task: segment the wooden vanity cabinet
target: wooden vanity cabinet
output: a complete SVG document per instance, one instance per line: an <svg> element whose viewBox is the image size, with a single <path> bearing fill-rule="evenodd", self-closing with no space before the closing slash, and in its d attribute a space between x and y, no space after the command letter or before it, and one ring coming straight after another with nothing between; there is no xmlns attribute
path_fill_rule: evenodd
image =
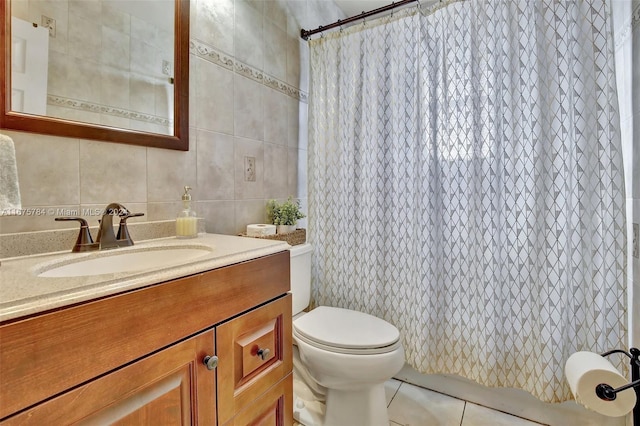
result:
<svg viewBox="0 0 640 426"><path fill-rule="evenodd" d="M291 297L289 291L289 252L276 254L180 279L42 314L0 324L0 425L57 425L76 424L99 425L292 425ZM217 362L204 363L208 356L217 356Z"/></svg>

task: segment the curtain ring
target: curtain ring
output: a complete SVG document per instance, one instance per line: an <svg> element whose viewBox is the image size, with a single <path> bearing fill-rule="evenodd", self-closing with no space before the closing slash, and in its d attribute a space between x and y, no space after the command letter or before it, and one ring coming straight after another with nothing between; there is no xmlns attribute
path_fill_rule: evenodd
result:
<svg viewBox="0 0 640 426"><path fill-rule="evenodd" d="M393 18L394 14L395 5L394 7L395 1L392 1L391 6L392 6L391 13L391 18Z"/></svg>
<svg viewBox="0 0 640 426"><path fill-rule="evenodd" d="M338 19L337 22L339 25L339 32L342 33L343 33L343 29L342 24L340 19Z"/></svg>
<svg viewBox="0 0 640 426"><path fill-rule="evenodd" d="M364 17L362 18L363 22L363 25L366 25L366 17ZM365 11L362 11L362 14L365 14Z"/></svg>

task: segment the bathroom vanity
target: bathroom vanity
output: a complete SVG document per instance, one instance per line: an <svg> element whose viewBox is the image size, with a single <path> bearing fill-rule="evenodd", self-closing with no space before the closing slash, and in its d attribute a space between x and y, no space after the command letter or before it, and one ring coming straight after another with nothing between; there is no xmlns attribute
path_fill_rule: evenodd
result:
<svg viewBox="0 0 640 426"><path fill-rule="evenodd" d="M289 254L286 243L236 237L207 235L196 242L212 246L211 254L190 263L157 271L111 274L98 277L38 278L41 266L59 262L55 256L3 261L0 271L3 295L10 300L0 300L0 424L109 424L292 425L292 363L291 296L289 292ZM38 287L57 285L58 289L38 293Z"/></svg>

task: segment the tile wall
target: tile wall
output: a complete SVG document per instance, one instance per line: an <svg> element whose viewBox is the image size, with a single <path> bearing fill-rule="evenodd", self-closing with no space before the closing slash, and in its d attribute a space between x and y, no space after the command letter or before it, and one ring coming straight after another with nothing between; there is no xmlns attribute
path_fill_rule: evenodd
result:
<svg viewBox="0 0 640 426"><path fill-rule="evenodd" d="M32 216L0 217L0 234L76 227L76 223L54 222L54 217L105 206L116 200L132 210L146 213L139 221L174 219L181 205L180 200L183 185L192 185L197 215L205 219L207 232L234 234L243 231L247 224L265 222L265 203L270 198L285 199L290 195L300 200L306 213L306 189L308 61L308 46L299 36L300 28L313 28L345 17L331 0L191 0L190 91L190 151L184 152L1 130L15 141L23 208L38 208ZM255 181L245 181L245 157L255 158ZM96 226L98 217L88 217L91 224Z"/></svg>

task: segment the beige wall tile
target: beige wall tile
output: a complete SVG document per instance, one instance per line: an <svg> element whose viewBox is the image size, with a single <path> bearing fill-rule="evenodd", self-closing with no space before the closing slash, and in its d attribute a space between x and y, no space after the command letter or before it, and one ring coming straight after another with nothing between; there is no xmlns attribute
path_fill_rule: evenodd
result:
<svg viewBox="0 0 640 426"><path fill-rule="evenodd" d="M196 17L191 23L192 27L191 32L192 36L229 54L234 54L234 0L198 0L191 3L191 8L196 10Z"/></svg>
<svg viewBox="0 0 640 426"><path fill-rule="evenodd" d="M175 201L179 201L184 191L184 186L189 186L193 188L195 193L200 193L201 191L196 184L196 163L197 143L192 146L189 152L154 148L147 148L147 200L151 202L164 201L168 202Z"/></svg>
<svg viewBox="0 0 640 426"><path fill-rule="evenodd" d="M111 202L120 202L121 204L147 202L147 186L146 147L141 147L121 144L117 145L105 142L83 141L80 145L80 198L81 204L107 204Z"/></svg>
<svg viewBox="0 0 640 426"><path fill-rule="evenodd" d="M263 140L264 136L264 122L263 111L265 86L248 78L237 75L234 76L234 135L249 138L256 140Z"/></svg>
<svg viewBox="0 0 640 426"><path fill-rule="evenodd" d="M289 150L285 146L266 143L264 145L264 198L270 199L275 198L285 198L289 195L288 178L288 174L282 172L288 170Z"/></svg>
<svg viewBox="0 0 640 426"><path fill-rule="evenodd" d="M246 227L248 224L261 223L266 223L266 200L237 200L235 203L235 229L233 233L236 234L246 232Z"/></svg>
<svg viewBox="0 0 640 426"><path fill-rule="evenodd" d="M233 106L234 98L234 76L233 72L198 58L195 62L190 64L190 66L196 66L196 79L194 87L196 91L196 121L198 128L208 130L216 131L229 134L233 134L234 128L234 110Z"/></svg>
<svg viewBox="0 0 640 426"><path fill-rule="evenodd" d="M280 145L287 145L288 137L288 129L289 101L290 97L280 92L270 88L265 88L264 93L264 141Z"/></svg>
<svg viewBox="0 0 640 426"><path fill-rule="evenodd" d="M231 235L237 234L235 223L235 201L231 200L227 200L225 201L202 201L197 203L197 216L205 219L206 232L215 233Z"/></svg>
<svg viewBox="0 0 640 426"><path fill-rule="evenodd" d="M201 130L197 132L198 145L197 152L197 183L196 187L199 194L199 200L232 200L234 196L235 171L234 166L234 141L233 136Z"/></svg>
<svg viewBox="0 0 640 426"><path fill-rule="evenodd" d="M260 12L245 0L237 0L235 3L234 54L237 59L246 64L263 70L264 53L263 50L264 47L263 42L264 38L263 33L263 18Z"/></svg>
<svg viewBox="0 0 640 426"><path fill-rule="evenodd" d="M59 138L41 135L18 132L3 132L13 139L15 146L22 206L41 206L79 204L79 141L75 139Z"/></svg>

